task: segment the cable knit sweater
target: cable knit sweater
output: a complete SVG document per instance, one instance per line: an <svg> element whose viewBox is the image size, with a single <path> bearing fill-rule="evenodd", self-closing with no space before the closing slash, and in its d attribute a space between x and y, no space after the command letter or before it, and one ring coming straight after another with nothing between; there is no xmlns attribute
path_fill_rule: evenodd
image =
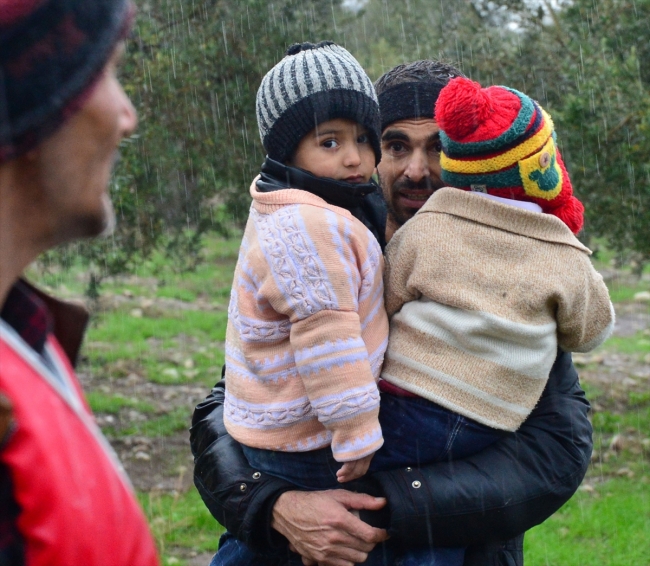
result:
<svg viewBox="0 0 650 566"><path fill-rule="evenodd" d="M387 343L388 323L383 302L383 259L379 245L367 228L346 210L329 204L319 197L302 190L286 189L266 193L258 192L254 181L250 190L253 200L237 263L231 295L226 342L226 392L224 417L227 430L236 440L247 446L282 451L307 451L331 445L334 456L340 462L355 460L375 452L383 443L378 418L379 395L376 385Z"/></svg>
<svg viewBox="0 0 650 566"><path fill-rule="evenodd" d="M487 426L510 431L516 430L534 408L544 388L559 344L563 350L585 352L597 347L611 334L615 315L606 286L589 261L590 251L579 242L562 221L551 215L523 210L456 189L446 187L435 192L414 218L397 231L387 247L386 306L390 320L390 339L381 378Z"/></svg>

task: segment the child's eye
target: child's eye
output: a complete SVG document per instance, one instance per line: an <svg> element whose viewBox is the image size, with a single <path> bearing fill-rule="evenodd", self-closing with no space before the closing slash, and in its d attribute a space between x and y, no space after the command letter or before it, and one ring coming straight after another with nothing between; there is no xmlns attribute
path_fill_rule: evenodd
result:
<svg viewBox="0 0 650 566"><path fill-rule="evenodd" d="M326 148L330 149L338 147L338 142L334 139L329 139L322 142L322 146Z"/></svg>
<svg viewBox="0 0 650 566"><path fill-rule="evenodd" d="M359 136L357 139L357 143L364 144L366 144L370 142L368 134L365 133L360 135Z"/></svg>

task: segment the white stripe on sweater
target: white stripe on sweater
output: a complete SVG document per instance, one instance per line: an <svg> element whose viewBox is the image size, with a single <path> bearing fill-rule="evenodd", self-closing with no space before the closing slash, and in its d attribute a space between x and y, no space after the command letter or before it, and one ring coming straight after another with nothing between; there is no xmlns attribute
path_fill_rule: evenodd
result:
<svg viewBox="0 0 650 566"><path fill-rule="evenodd" d="M525 417L529 414L530 410L526 407L505 401L454 377L446 374L398 353L391 353L388 357L404 366L424 374L437 381L446 383L477 398L486 403ZM483 416L473 414L464 407L457 406L446 399L433 394L425 389L415 386L411 383L404 381L398 376L382 372L382 378L409 391L435 402L484 424L498 428L504 428L500 423L487 422Z"/></svg>
<svg viewBox="0 0 650 566"><path fill-rule="evenodd" d="M420 300L407 302L394 317L395 320L401 320L405 325L442 340L453 347L482 359L502 366L534 379L547 379L550 370L549 361L555 359L557 352L556 322L552 322L544 325L532 325L510 321L490 313L466 310L441 304L422 297Z"/></svg>

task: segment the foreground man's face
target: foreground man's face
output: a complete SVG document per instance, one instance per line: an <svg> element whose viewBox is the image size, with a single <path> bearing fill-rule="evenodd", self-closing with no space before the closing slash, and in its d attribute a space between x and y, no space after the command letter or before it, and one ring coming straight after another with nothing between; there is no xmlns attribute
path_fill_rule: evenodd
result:
<svg viewBox="0 0 650 566"><path fill-rule="evenodd" d="M435 190L445 186L441 178L439 126L432 120L424 118L403 120L392 123L382 132L382 158L377 168L383 192L391 215L398 224L403 224L419 210Z"/></svg>
<svg viewBox="0 0 650 566"><path fill-rule="evenodd" d="M114 215L108 194L108 184L120 141L133 133L137 123L136 113L117 78L116 70L124 48L120 45L106 65L83 105L61 128L34 150L34 165L37 170L38 182L42 189L52 218L53 239L63 241L78 237L95 236L110 229L114 222Z"/></svg>

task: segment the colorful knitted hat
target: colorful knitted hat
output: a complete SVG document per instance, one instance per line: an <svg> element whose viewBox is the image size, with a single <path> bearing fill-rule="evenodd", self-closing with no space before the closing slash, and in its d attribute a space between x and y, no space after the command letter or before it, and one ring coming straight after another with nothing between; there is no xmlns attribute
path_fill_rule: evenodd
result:
<svg viewBox="0 0 650 566"><path fill-rule="evenodd" d="M129 0L0 0L0 163L16 157L28 151L53 132L82 105L111 55L118 41L127 34L133 13L133 7Z"/></svg>
<svg viewBox="0 0 650 566"><path fill-rule="evenodd" d="M269 158L285 163L290 158L301 139L319 124L334 119L343 118L352 120L366 127L378 163L381 157L379 108L374 86L361 66L347 50L328 40L317 44L307 43L293 45L288 49L285 57L269 71L263 79L257 94L256 109L261 140Z"/></svg>
<svg viewBox="0 0 650 566"><path fill-rule="evenodd" d="M532 99L516 90L501 86L494 86L484 89L477 83L461 77L451 80L439 95L435 109L435 119L440 129L442 179L451 186L460 189L483 192L509 199L533 202L539 205L544 212L557 216L576 234L582 229L584 206L573 194L571 182L557 146L553 123L550 116Z"/></svg>

